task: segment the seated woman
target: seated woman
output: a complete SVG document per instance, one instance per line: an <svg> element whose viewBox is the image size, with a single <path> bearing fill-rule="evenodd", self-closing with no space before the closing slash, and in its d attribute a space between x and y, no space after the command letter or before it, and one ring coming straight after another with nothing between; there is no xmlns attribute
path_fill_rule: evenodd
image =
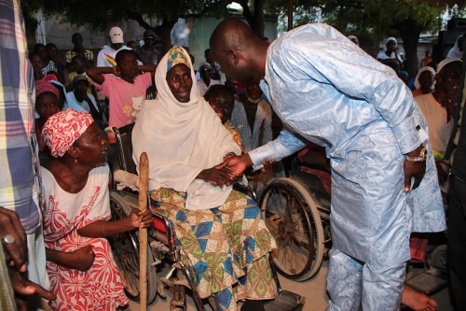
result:
<svg viewBox="0 0 466 311"><path fill-rule="evenodd" d="M107 148L107 141L101 137L101 131L90 114L67 109L49 117L42 130L42 138L54 159L41 169L41 173L45 191L44 236L46 244L47 270L51 283L51 290L57 297L56 301L50 302L51 310L115 310L128 302L123 290L124 285L114 260L109 243L104 237L142 227L150 226L152 219L150 211L142 213L135 208L126 219L111 221L108 186L109 176L109 169L106 164Z"/></svg>
<svg viewBox="0 0 466 311"><path fill-rule="evenodd" d="M216 304L216 310L237 310L236 300L247 299L241 310L263 310L263 300L275 298L274 284L267 256L271 249L276 247L275 242L266 228L259 208L254 201L243 194L235 191L229 186L231 173L227 170L220 170L214 167L231 154L240 154L240 149L209 105L200 95L196 84L194 72L188 53L182 47L174 46L163 58L156 69L155 80L158 91L157 100L146 102L134 127L132 135L133 143L133 158L138 166L141 152L147 152L149 159L149 186L152 198L160 203L160 211L173 221L178 241L182 247L182 261L193 270L199 294L203 298L213 296Z"/></svg>

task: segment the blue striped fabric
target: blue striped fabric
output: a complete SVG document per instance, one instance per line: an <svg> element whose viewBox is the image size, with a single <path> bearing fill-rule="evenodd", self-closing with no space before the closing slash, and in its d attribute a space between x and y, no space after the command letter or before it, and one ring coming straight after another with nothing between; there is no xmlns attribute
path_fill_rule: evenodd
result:
<svg viewBox="0 0 466 311"><path fill-rule="evenodd" d="M26 233L32 233L39 224L40 218L38 199L39 195L39 166L34 129L34 83L32 69L27 57L27 44L24 29L24 22L20 12L20 4L18 0L0 0L0 134L0 206L14 210L18 213Z"/></svg>

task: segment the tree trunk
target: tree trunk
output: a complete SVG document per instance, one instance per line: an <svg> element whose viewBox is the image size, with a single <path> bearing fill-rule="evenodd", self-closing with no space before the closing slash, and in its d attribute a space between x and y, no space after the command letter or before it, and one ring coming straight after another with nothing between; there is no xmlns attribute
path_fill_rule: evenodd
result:
<svg viewBox="0 0 466 311"><path fill-rule="evenodd" d="M399 23L393 26L399 33L403 41L403 45L405 52L406 59L405 64L405 69L409 74L409 78L415 77L416 73L419 68L419 61L417 57L417 51L419 38L422 31L422 27L413 20L406 20Z"/></svg>
<svg viewBox="0 0 466 311"><path fill-rule="evenodd" d="M251 11L248 5L248 0L239 0L234 2L236 2L242 6L243 10L243 15L254 32L257 36L263 37L264 35L265 24L264 21L264 0L254 0L254 12Z"/></svg>
<svg viewBox="0 0 466 311"><path fill-rule="evenodd" d="M161 50L162 56L171 48L171 40L170 36L171 30L176 22L177 17L173 20L168 21L164 19L161 25L154 28L145 21L140 13L132 11L127 11L127 17L136 21L139 25L145 29L150 29L154 31L158 35L159 35L162 41L162 46Z"/></svg>
<svg viewBox="0 0 466 311"><path fill-rule="evenodd" d="M161 26L156 27L156 33L161 36L162 41L162 45L161 49L162 57L171 47L171 31L176 21L170 21L164 20Z"/></svg>

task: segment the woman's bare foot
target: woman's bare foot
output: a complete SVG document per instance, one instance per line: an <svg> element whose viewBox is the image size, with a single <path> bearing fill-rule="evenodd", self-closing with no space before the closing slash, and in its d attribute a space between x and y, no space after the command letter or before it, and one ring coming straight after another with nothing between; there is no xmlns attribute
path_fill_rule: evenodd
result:
<svg viewBox="0 0 466 311"><path fill-rule="evenodd" d="M416 290L412 287L406 284L403 290L401 302L405 305L416 311L434 311L438 309L438 304L436 301L425 294Z"/></svg>

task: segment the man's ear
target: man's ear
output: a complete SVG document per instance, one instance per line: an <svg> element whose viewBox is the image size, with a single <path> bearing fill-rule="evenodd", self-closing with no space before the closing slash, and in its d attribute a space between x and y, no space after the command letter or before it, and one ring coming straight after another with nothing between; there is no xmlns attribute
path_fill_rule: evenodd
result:
<svg viewBox="0 0 466 311"><path fill-rule="evenodd" d="M240 53L237 51L233 50L229 50L227 56L228 54L228 57L232 60L235 65L237 65L239 61Z"/></svg>

